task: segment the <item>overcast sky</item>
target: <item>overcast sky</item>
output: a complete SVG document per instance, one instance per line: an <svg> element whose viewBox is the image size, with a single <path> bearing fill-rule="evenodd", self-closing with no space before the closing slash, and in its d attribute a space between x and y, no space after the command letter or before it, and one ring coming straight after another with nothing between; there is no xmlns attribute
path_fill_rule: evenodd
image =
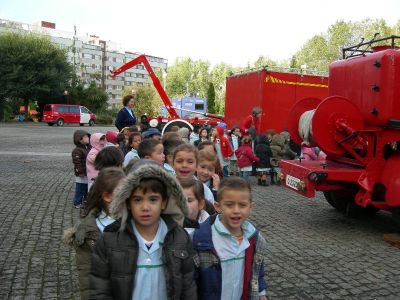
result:
<svg viewBox="0 0 400 300"><path fill-rule="evenodd" d="M338 20L359 21L368 17L373 19L384 18L389 26L393 26L400 18L400 0L394 0L346 0L282 0L278 1L264 0L204 0L200 1L182 0L116 0L112 1L86 0L0 0L0 18L29 23L44 20L56 23L57 29L73 32L74 23L77 27L78 35L95 34L106 40L111 40L122 44L125 50L144 53L165 58L172 64L177 57L188 57L207 60L214 64L223 62L236 66L246 66L248 62L253 62L261 55L277 60L287 59L297 51L310 37L325 31Z"/></svg>

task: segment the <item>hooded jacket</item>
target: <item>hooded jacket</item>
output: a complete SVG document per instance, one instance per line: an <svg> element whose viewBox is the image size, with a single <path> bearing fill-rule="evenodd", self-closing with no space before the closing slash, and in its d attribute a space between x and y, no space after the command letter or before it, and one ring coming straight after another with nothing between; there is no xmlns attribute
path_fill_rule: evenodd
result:
<svg viewBox="0 0 400 300"><path fill-rule="evenodd" d="M262 134L258 136L258 143L256 147L255 148L255 154L260 160L256 163L256 167L259 168L271 168L270 159L272 157L272 153L268 140L267 136L266 136Z"/></svg>
<svg viewBox="0 0 400 300"><path fill-rule="evenodd" d="M254 163L252 162L258 162L259 158L253 152L250 144L242 144L235 152L235 153L237 157L237 163L240 169L241 168L242 168L250 166Z"/></svg>
<svg viewBox="0 0 400 300"><path fill-rule="evenodd" d="M126 201L130 198L133 191L140 186L140 180L147 178L155 178L164 182L167 188L167 204L161 215L167 226L168 230L162 246L162 259L166 282L167 294L167 299L197 299L197 291L194 276L193 250L190 237L182 227L185 219L188 215L187 201L177 180L160 166L153 164L142 164L124 179L114 192L111 208L111 214L117 221L105 228L103 236L98 242L92 256L92 267L90 275L90 286L89 299L132 299L134 289L139 287L134 286L139 250L138 242L131 225L131 217L127 207Z"/></svg>
<svg viewBox="0 0 400 300"><path fill-rule="evenodd" d="M86 135L90 138L90 134L86 131L82 130L78 130L74 132L73 139L74 143L76 146L72 152L72 161L74 165L74 172L75 176L85 176L87 175L86 166L86 158L91 148L91 145L84 145L80 143L81 138Z"/></svg>
<svg viewBox="0 0 400 300"><path fill-rule="evenodd" d="M82 221L79 225L73 227L65 230L63 237L64 243L68 245L73 246L76 252L76 256L75 256L78 275L78 279L80 292L80 296L82 300L88 299L89 279L90 265L91 255L96 242L101 235L101 233L96 224L96 218L100 212L98 208L94 208L89 213Z"/></svg>
<svg viewBox="0 0 400 300"><path fill-rule="evenodd" d="M100 139L105 136L104 134L100 133L96 133L92 134L90 139L90 143L92 147L86 158L86 164L87 174L89 182L94 178L97 176L99 171L94 168L94 161L97 155L97 154L105 147L100 145Z"/></svg>
<svg viewBox="0 0 400 300"><path fill-rule="evenodd" d="M297 154L290 148L290 135L288 131L282 131L279 135L283 136L284 138L284 150L283 159L293 159L295 158Z"/></svg>
<svg viewBox="0 0 400 300"><path fill-rule="evenodd" d="M285 140L284 136L283 136L279 134L275 134L272 138L271 145L270 147L272 152L272 157L275 159L279 160L283 159L283 156L285 152L284 150Z"/></svg>

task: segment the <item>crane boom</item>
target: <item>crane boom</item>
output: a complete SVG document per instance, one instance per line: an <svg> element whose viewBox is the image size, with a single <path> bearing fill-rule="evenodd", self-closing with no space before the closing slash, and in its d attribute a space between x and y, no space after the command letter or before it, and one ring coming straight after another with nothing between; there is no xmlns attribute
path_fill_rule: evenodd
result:
<svg viewBox="0 0 400 300"><path fill-rule="evenodd" d="M120 67L116 70L111 72L113 78L123 72L133 67L138 64L142 63L148 72L152 81L164 104L170 116L173 118L179 119L179 116L173 107L171 101L162 86L159 79L155 74L145 55L140 55Z"/></svg>

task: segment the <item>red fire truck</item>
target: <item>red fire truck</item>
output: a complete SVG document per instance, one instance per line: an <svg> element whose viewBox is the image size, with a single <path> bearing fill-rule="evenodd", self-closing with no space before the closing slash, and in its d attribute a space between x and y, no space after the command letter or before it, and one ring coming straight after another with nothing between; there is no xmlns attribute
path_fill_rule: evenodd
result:
<svg viewBox="0 0 400 300"><path fill-rule="evenodd" d="M298 69L272 68L267 67L262 69L234 75L227 78L226 85L225 120L230 128L234 125L240 125L243 119L250 114L253 108L257 106L261 107L263 111L261 119L261 131L263 132L269 129L274 129L278 132L287 127L288 119L288 115L291 108L298 100L309 97L312 97L319 101L327 97L328 93L328 78L323 74L318 74L305 70Z"/></svg>
<svg viewBox="0 0 400 300"><path fill-rule="evenodd" d="M293 161L280 161L284 186L308 198L315 197L315 191L323 191L326 199L337 210L345 212L349 216L356 216L360 214L372 214L380 209L392 211L396 215L400 215L400 58L400 50L395 46L400 41L400 37L393 36L383 39L375 39L343 50L343 60L331 64L329 71L329 96L321 102L305 99L296 103L289 114L289 130L294 141L310 146L317 146L328 155L325 161L306 161L301 159ZM381 46L385 42L389 46Z"/></svg>

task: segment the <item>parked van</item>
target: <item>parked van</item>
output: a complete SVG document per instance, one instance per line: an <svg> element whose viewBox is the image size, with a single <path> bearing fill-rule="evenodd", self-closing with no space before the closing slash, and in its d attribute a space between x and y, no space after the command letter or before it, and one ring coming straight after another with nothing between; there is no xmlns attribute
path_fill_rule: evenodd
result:
<svg viewBox="0 0 400 300"><path fill-rule="evenodd" d="M47 104L44 108L43 113L42 122L47 122L49 126L53 126L55 123L58 126L62 126L66 123L76 124L80 124L82 126L85 124L89 124L89 126L94 126L96 118L96 115L88 110L86 107L78 105L54 104Z"/></svg>

